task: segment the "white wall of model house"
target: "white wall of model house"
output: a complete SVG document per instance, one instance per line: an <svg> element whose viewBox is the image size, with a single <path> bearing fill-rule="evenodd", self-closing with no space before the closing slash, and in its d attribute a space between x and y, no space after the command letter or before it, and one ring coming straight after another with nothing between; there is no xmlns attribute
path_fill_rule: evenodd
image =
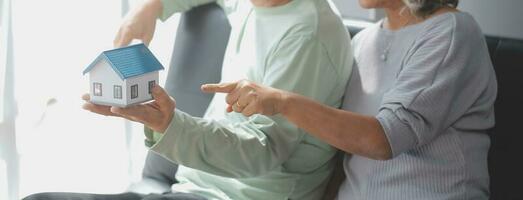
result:
<svg viewBox="0 0 523 200"><path fill-rule="evenodd" d="M119 99L114 98L114 86L117 85L122 86L122 98L126 96L126 92L123 88L125 88L125 80L122 80L118 75L112 68L106 60L101 59L93 68L89 73L90 87L90 101L96 104L116 106L122 106L127 104L127 100L125 98ZM94 90L95 92L94 84L99 82L102 86L102 96L96 96Z"/></svg>
<svg viewBox="0 0 523 200"><path fill-rule="evenodd" d="M127 93L126 94L127 104L131 105L146 101L152 100L152 96L149 89L149 82L154 80L154 84L158 84L159 75L159 71L155 71L153 72L152 72L130 78L125 80ZM133 99L132 97L131 99L131 88L134 84L138 86L138 97Z"/></svg>
<svg viewBox="0 0 523 200"><path fill-rule="evenodd" d="M151 100L152 96L149 92L149 81L153 81L157 84L159 75L158 71L152 72L122 80L118 74L113 69L105 59L101 59L93 68L89 73L90 92L91 102L96 104L113 106L124 107L146 101ZM138 86L138 94L136 98L131 98L131 88L134 84ZM95 83L101 84L102 91L100 96L95 96ZM121 99L115 98L115 86L121 86Z"/></svg>

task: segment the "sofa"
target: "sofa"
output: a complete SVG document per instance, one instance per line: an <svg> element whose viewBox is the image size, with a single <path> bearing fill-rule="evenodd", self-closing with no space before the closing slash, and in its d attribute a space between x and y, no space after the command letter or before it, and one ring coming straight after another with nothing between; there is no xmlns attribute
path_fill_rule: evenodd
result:
<svg viewBox="0 0 523 200"><path fill-rule="evenodd" d="M491 200L523 200L523 194L520 190L523 184L523 162L516 160L522 158L523 150L523 134L518 123L523 117L523 108L517 103L523 103L523 41L512 39L486 36L491 59L494 65L499 84L499 92L497 101L495 105L497 122L496 126L490 132L492 144L489 154L489 163ZM168 93L176 98L177 108L195 116L202 116L212 98L212 94L205 94L199 91L201 84L219 82L220 78L222 61L230 32L230 27L224 13L220 7L215 4L208 4L193 9L181 16L165 87ZM150 192L165 192L170 190L170 186L177 181L174 178L177 166L153 152L149 152L146 159L146 163L143 170L143 180L132 187L131 191ZM363 27L347 26L351 36L357 34Z"/></svg>

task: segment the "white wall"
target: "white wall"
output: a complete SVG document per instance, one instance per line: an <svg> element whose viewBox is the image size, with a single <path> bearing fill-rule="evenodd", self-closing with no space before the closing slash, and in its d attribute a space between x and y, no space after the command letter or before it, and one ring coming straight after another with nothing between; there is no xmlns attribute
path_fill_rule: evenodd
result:
<svg viewBox="0 0 523 200"><path fill-rule="evenodd" d="M461 0L459 8L460 9L473 15L480 25L484 33L488 35L512 38L523 39L523 0ZM358 0L332 0L337 6L344 18L359 19L361 20L376 21L383 17L383 13L379 11L362 9L359 5Z"/></svg>
<svg viewBox="0 0 523 200"><path fill-rule="evenodd" d="M339 9L341 13L344 18L348 18L355 19L370 21L377 21L382 18L384 17L384 13L382 11L373 9L367 10L369 9L364 9L359 6L359 4L358 0L332 0L333 3L337 5L338 11Z"/></svg>
<svg viewBox="0 0 523 200"><path fill-rule="evenodd" d="M468 12L473 15L480 25L484 33L488 35L512 38L523 39L523 0L461 0L459 8L462 10Z"/></svg>

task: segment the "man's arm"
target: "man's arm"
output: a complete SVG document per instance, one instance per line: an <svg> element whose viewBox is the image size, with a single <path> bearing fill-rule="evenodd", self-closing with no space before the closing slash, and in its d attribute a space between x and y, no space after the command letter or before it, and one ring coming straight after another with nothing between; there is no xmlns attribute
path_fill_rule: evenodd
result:
<svg viewBox="0 0 523 200"><path fill-rule="evenodd" d="M215 121L193 117L177 110L163 137L151 149L171 160L188 167L223 176L232 177L247 177L258 176L281 166L294 152L296 148L301 142L305 133L279 115L271 117L260 115L255 115L247 118L237 113L228 114L226 120L220 121ZM330 62L325 51L319 42L312 38L306 36L285 39L275 50L268 59L263 80L264 84L294 92L325 102L328 97L332 97L333 88L345 84L338 82L336 72L329 66ZM317 160L312 162L324 163L332 157L335 151L323 150L317 150ZM336 95L341 97L341 93Z"/></svg>
<svg viewBox="0 0 523 200"><path fill-rule="evenodd" d="M167 19L175 13L184 12L185 12L195 7L213 2L217 2L219 0L153 0L151 1L156 1L163 5L162 12L158 16L159 19L163 21L167 20Z"/></svg>
<svg viewBox="0 0 523 200"><path fill-rule="evenodd" d="M132 42L133 39L138 39L147 45L150 43L153 38L157 19L164 21L177 12L185 12L197 6L217 1L218 0L146 0L127 14L113 42L115 47L122 47L127 45Z"/></svg>

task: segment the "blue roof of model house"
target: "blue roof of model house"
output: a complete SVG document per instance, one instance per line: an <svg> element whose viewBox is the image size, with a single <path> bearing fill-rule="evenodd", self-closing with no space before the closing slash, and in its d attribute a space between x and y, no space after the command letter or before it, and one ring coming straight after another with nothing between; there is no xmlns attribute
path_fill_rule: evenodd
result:
<svg viewBox="0 0 523 200"><path fill-rule="evenodd" d="M126 79L130 77L138 76L147 73L165 69L162 65L156 58L148 48L143 44L135 44L127 47L106 51L99 55L83 72L84 75L90 71L101 59L105 59L113 69L120 77L122 79Z"/></svg>

